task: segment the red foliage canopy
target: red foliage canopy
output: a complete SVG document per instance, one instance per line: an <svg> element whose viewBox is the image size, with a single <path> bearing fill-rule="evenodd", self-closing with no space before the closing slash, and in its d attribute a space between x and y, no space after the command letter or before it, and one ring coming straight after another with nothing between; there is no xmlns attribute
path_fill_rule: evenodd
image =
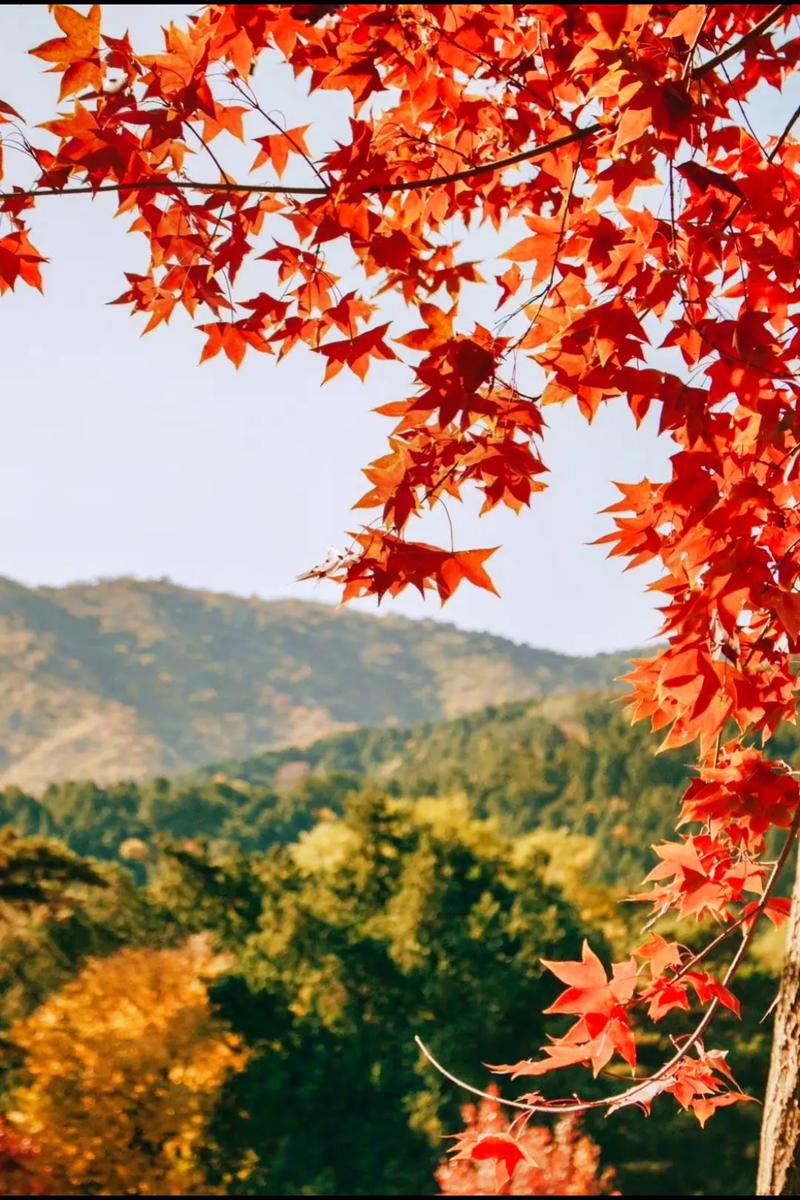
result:
<svg viewBox="0 0 800 1200"><path fill-rule="evenodd" d="M547 1127L532 1125L509 1133L509 1123L492 1087L489 1094L478 1106L470 1104L463 1107L464 1132L458 1136L454 1155L439 1166L435 1176L443 1195L481 1195L485 1194L575 1196L619 1194L612 1189L614 1174L612 1170L600 1168L600 1149L587 1134L581 1132L578 1117L561 1117L552 1131Z"/></svg>
<svg viewBox="0 0 800 1200"><path fill-rule="evenodd" d="M665 647L631 672L631 716L666 732L667 747L698 742L700 762L681 814L695 829L659 851L651 895L656 912L712 917L743 938L722 981L698 968L702 956L652 938L609 974L588 948L581 962L553 967L568 989L553 1008L578 1018L538 1062L517 1064L514 1074L540 1074L564 1063L636 1063L632 1018L644 1006L654 1019L698 1001L706 1013L668 1065L607 1104L641 1103L667 1090L702 1119L737 1096L722 1055L703 1049L701 1037L718 1004L736 1007L729 986L759 915L785 916L761 857L769 828L798 829L798 784L790 770L741 741L795 719L800 623L800 430L797 375L800 348L800 145L791 132L800 108L760 138L747 116L750 97L798 78L797 5L233 5L210 5L166 32L162 52L143 54L124 36L102 35L100 12L52 6L61 35L32 51L58 74L64 109L34 136L7 102L0 105L6 137L26 150L35 172L1 193L0 293L22 282L39 288L42 257L29 240L30 210L45 196L111 190L151 256L118 298L153 329L182 307L204 335L203 359L223 352L236 366L248 351L283 356L299 343L322 356L327 378L346 368L362 380L376 360L403 359L411 373L409 391L381 410L393 423L386 452L366 469L370 488L357 507L377 513L347 549L310 572L341 582L346 596L432 589L446 600L464 579L488 589L487 550L453 550L413 539L413 520L425 509L476 488L484 512L502 504L519 511L542 487L543 405L575 402L588 420L607 402L626 403L639 422L652 408L676 447L668 479L620 485L608 546L631 564L661 563ZM280 61L313 89L344 92L352 105L348 131L321 151L302 110L284 126L259 102L253 70ZM462 295L477 285L496 301L498 316L476 323L458 315ZM256 145L251 172L242 181L221 161L234 138ZM470 262L460 244L479 226L496 237L497 249ZM376 301L387 293L416 313L410 333L400 317L381 321Z"/></svg>

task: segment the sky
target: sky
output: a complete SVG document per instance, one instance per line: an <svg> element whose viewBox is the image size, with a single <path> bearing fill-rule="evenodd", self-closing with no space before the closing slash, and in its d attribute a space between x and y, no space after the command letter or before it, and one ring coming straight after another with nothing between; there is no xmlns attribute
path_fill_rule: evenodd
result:
<svg viewBox="0 0 800 1200"><path fill-rule="evenodd" d="M359 522L350 505L367 489L359 469L382 452L389 423L370 410L406 393L408 373L393 364L372 366L363 385L346 371L323 388L321 357L299 347L281 365L262 355L248 355L238 373L222 358L197 366L202 340L186 320L140 338L141 325L121 306L108 306L125 288L124 271L142 267L142 247L113 216L111 198L42 199L32 218L34 244L51 260L44 273L44 296L25 288L0 299L5 464L0 475L0 573L34 586L121 575L171 579L181 584L271 599L285 597L338 603L338 590L330 582L297 582L294 577L325 557L328 546L343 546ZM618 496L611 481L664 477L672 447L648 423L637 431L625 406L606 408L590 427L573 408L547 408L545 450L549 486L519 518L505 511L477 520L475 503L450 508L458 548L501 546L490 564L500 599L464 585L446 606L410 595L384 601L381 610L439 619L563 652L584 654L642 645L658 631L657 596L645 591L648 575L627 571L591 541L610 529L610 519L597 514ZM0 96L32 122L53 117L58 80L25 51L58 33L44 4L4 6L0 15ZM294 126L316 118L325 130L340 96L307 97L290 91L285 78L260 72L256 89ZM104 27L116 34L129 27L135 44L158 50L160 26L188 11L177 5L106 5ZM430 540L449 538L444 513L429 526ZM492 322L477 295L471 313ZM374 611L374 601L356 605Z"/></svg>

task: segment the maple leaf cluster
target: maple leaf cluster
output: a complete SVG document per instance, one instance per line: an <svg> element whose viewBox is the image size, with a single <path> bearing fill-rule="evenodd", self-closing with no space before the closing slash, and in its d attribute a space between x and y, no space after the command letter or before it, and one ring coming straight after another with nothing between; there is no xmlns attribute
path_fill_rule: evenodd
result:
<svg viewBox="0 0 800 1200"><path fill-rule="evenodd" d="M634 1004L647 1004L650 1020L659 1021L673 1009L690 1010L690 990L701 1004L721 1004L740 1016L740 1007L736 998L716 976L693 967L700 957L655 934L624 963L613 964L611 979L590 947L585 942L581 962L544 963L567 988L546 1012L578 1015L578 1019L565 1034L544 1047L546 1058L495 1067L494 1071L516 1078L543 1075L553 1070L583 1064L591 1066L596 1077L617 1054L633 1069L638 1056L631 1021ZM718 1107L749 1098L727 1083L736 1084L723 1052L705 1050L699 1039L695 1039L696 1051L691 1056L682 1049L673 1063L652 1077L635 1084L606 1106L612 1111L635 1104L649 1114L653 1099L664 1093L672 1094L684 1108L692 1110L703 1125ZM543 1099L539 1092L526 1095L534 1111ZM555 1107L577 1112L594 1104L571 1106L561 1102Z"/></svg>
<svg viewBox="0 0 800 1200"><path fill-rule="evenodd" d="M626 404L639 423L652 411L675 446L666 480L621 484L605 543L631 566L658 564L664 647L631 671L630 716L665 732L664 746L698 745L698 774L683 800L682 819L694 829L658 850L649 893L655 913L714 920L743 940L723 977L712 976L684 946L649 940L609 974L588 947L580 963L551 965L566 989L551 1011L578 1019L535 1060L511 1073L538 1075L581 1062L597 1072L614 1059L636 1068L635 1016L643 1009L655 1020L696 1003L705 1009L700 1024L661 1071L607 1102L612 1108L669 1093L703 1119L739 1095L723 1056L704 1048L701 1036L718 1005L737 1008L729 985L759 916L781 920L787 907L772 895L777 876L762 860L766 836L783 829L788 853L800 812L796 777L751 745L795 717L800 626L800 146L791 129L800 111L760 138L746 113L755 92L791 90L800 60L795 5L209 5L165 31L161 52L142 54L124 37L102 33L101 11L52 6L62 34L32 51L59 75L63 109L34 138L10 104L0 102L0 124L27 152L34 176L0 193L0 294L21 282L40 288L43 256L30 240L32 211L42 196L112 190L150 257L117 299L154 329L182 309L205 337L201 359L223 354L237 367L249 351L281 358L300 344L320 356L328 379L346 368L361 380L377 361L405 362L409 388L379 410L393 422L386 451L365 469L370 488L355 507L376 514L346 548L306 574L338 581L345 597L434 590L445 602L465 580L492 591L487 549L458 550L413 538L414 521L429 509L476 491L484 513L501 504L517 513L545 486L545 405L575 403L589 421L606 403ZM351 102L348 129L335 141L297 112L285 123L270 115L254 90L258 65L285 64L312 91L343 93ZM256 146L251 172L239 181L222 162L230 138ZM498 314L476 323L463 317L465 293L477 286ZM384 295L394 296L413 321L375 319ZM475 229L498 245L473 262L464 244Z"/></svg>

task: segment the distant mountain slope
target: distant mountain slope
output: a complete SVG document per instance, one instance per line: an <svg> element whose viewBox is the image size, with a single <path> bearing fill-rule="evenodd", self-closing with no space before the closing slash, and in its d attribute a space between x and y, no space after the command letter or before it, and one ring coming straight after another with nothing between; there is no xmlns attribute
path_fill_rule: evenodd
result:
<svg viewBox="0 0 800 1200"><path fill-rule="evenodd" d="M534 701L521 701L491 707L444 722L429 722L410 728L357 730L333 735L304 748L291 747L201 769L185 780L185 786L210 784L243 797L271 791L282 797L281 812L311 824L311 814L320 807L336 807L336 796L353 778L407 798L465 795L475 815L496 818L504 831L516 836L538 828L560 829L597 839L596 874L606 882L636 882L651 861L651 846L674 827L678 797L691 775L690 757L683 748L654 755L658 742L644 722L631 726L620 706L602 695L571 694ZM796 758L799 738L788 731L776 744L782 757ZM259 826L244 798L233 803L244 815L242 832Z"/></svg>
<svg viewBox="0 0 800 1200"><path fill-rule="evenodd" d="M174 773L211 761L246 756L262 749L307 744L334 731L364 725L387 726L450 718L492 704L581 689L607 688L626 667L626 653L574 658L436 622L372 616L308 602L250 599L180 587L168 582L122 578L61 588L30 588L0 578L0 782L37 790L54 779L89 777L100 783Z"/></svg>
<svg viewBox="0 0 800 1200"><path fill-rule="evenodd" d="M678 798L692 773L685 748L654 755L656 741L644 722L631 726L621 708L605 695L570 694L537 701L515 701L442 722L427 722L411 728L365 728L332 735L306 747L289 747L163 779L100 786L87 780L49 786L38 800L12 788L0 791L0 824L9 823L21 834L51 834L63 839L78 853L113 859L134 845L134 855L147 858L160 837L238 847L247 854L294 841L322 816L341 813L351 793L367 787L410 800L437 797L465 806L474 816L491 818L504 833L517 837L536 833L539 847L555 854L582 854L586 881L633 888L653 864L651 847L674 829ZM777 755L795 763L800 753L800 735L787 725L773 745ZM578 835L580 843L565 844L564 835Z"/></svg>

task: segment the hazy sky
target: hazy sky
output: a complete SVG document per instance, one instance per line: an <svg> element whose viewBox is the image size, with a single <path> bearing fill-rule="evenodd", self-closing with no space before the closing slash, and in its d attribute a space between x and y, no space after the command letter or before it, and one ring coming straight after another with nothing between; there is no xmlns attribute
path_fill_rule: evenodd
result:
<svg viewBox="0 0 800 1200"><path fill-rule="evenodd" d="M349 507L366 487L359 469L381 452L388 423L369 410L404 394L408 376L401 368L374 366L363 385L348 373L322 388L320 356L298 349L281 366L262 355L250 355L239 372L219 358L199 368L200 336L181 320L144 338L125 308L105 306L125 288L123 271L139 269L143 250L121 221L111 221L111 200L43 199L33 217L33 242L52 260L45 270L45 297L25 288L0 300L5 448L1 485L0 572L30 584L56 584L108 575L167 576L180 583L250 595L338 601L336 587L293 580L358 524ZM458 547L501 545L492 565L501 600L465 586L445 607L409 595L383 605L397 612L440 618L541 646L582 653L640 644L656 631L658 620L641 571L623 574L620 563L587 544L610 527L596 512L617 497L610 481L663 476L668 449L650 429L636 431L625 407L607 409L590 428L573 409L547 409L550 488L519 518L504 512L478 521L471 506L452 509ZM0 95L33 122L52 116L58 81L24 51L57 33L44 5L3 7L0 17ZM186 10L176 5L109 5L104 26L157 50L158 26ZM261 71L257 90L277 107L288 100L284 83ZM321 111L319 99L284 115L295 126Z"/></svg>

